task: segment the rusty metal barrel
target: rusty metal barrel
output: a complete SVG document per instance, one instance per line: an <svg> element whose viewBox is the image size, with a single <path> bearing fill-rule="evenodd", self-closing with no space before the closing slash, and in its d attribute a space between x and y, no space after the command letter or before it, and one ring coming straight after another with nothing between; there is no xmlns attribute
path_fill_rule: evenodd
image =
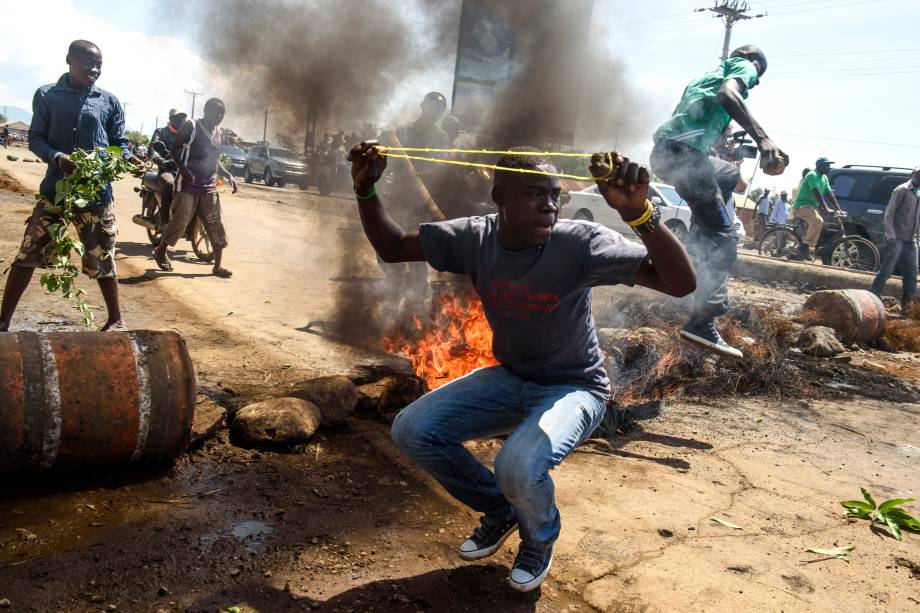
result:
<svg viewBox="0 0 920 613"><path fill-rule="evenodd" d="M193 365L182 337L174 332L142 331L120 332L62 332L42 333L24 332L0 333L0 473L11 473L35 469L84 467L139 461L155 461L176 458L188 441L195 406L197 390Z"/></svg>
<svg viewBox="0 0 920 613"><path fill-rule="evenodd" d="M833 328L845 342L868 342L878 339L884 332L886 321L886 311L882 302L877 296L866 290L848 289L846 290L829 290L816 292L807 299L803 309L810 324L827 326Z"/></svg>

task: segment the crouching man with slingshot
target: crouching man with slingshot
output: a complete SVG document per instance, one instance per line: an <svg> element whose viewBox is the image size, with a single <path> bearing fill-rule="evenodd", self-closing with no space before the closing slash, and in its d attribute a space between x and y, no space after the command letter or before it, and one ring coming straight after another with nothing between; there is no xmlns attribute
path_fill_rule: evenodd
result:
<svg viewBox="0 0 920 613"><path fill-rule="evenodd" d="M374 188L386 166L386 149L368 141L353 148L349 156L359 212L366 235L382 259L388 262L426 261L437 270L470 276L493 332L493 352L500 365L474 371L423 396L396 415L391 434L398 447L461 502L483 515L479 525L457 551L464 561L490 557L516 529L522 538L509 578L512 587L523 592L537 588L546 577L561 524L550 473L602 421L610 386L591 311L592 286L635 283L677 297L695 290L695 271L681 243L659 221L659 212L647 199L649 172L618 153L594 154L591 171L605 200L643 240L641 245L597 223L559 218L560 183L557 170L545 154L526 147L509 150L497 161L492 194L497 213L425 224L408 232L391 220ZM464 441L509 433L491 471L463 446Z"/></svg>

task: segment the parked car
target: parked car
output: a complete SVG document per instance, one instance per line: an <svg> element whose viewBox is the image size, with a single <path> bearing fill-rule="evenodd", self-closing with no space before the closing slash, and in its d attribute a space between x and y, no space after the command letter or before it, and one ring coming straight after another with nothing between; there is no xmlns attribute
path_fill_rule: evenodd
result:
<svg viewBox="0 0 920 613"><path fill-rule="evenodd" d="M243 172L244 182L251 183L255 180L261 180L268 186L284 187L287 182L295 183L303 190L307 189L310 182L308 164L293 152L286 149L272 147L264 145L256 145L249 149Z"/></svg>
<svg viewBox="0 0 920 613"><path fill-rule="evenodd" d="M828 176L830 184L841 207L848 215L844 225L848 234L857 234L870 240L881 249L884 244L884 214L894 188L910 180L912 169L906 168L883 166L845 165L830 170Z"/></svg>
<svg viewBox="0 0 920 613"><path fill-rule="evenodd" d="M247 152L241 148L231 145L223 144L221 147L221 155L230 159L229 164L226 164L226 169L234 176L243 176L247 160Z"/></svg>
<svg viewBox="0 0 920 613"><path fill-rule="evenodd" d="M599 193L596 184L582 190L570 192L570 201L562 206L561 216L566 218L581 219L598 222L629 237L634 235L632 229L623 221L618 213L610 207ZM682 242L687 242L692 214L687 204L678 194L673 186L658 182L650 184L648 198L661 209L661 223L668 227ZM736 217L735 226L739 239L743 239L745 235L742 222Z"/></svg>

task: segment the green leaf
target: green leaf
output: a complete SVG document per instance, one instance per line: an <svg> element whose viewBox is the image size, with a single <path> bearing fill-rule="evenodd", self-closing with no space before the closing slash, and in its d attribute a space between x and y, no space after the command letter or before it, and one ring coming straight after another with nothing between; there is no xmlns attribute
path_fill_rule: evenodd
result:
<svg viewBox="0 0 920 613"><path fill-rule="evenodd" d="M45 206L45 211L52 214L59 214L61 213L63 209L61 206L51 205L49 206Z"/></svg>
<svg viewBox="0 0 920 613"><path fill-rule="evenodd" d="M900 527L916 531L920 531L920 521L910 515L905 510L898 508L890 510L885 516L895 521Z"/></svg>
<svg viewBox="0 0 920 613"><path fill-rule="evenodd" d="M734 524L717 516L711 516L711 520L730 528L740 530L744 529L741 526Z"/></svg>
<svg viewBox="0 0 920 613"><path fill-rule="evenodd" d="M901 541L901 532L897 524L890 518L886 518L885 524L886 523L889 531L895 539Z"/></svg>
<svg viewBox="0 0 920 613"><path fill-rule="evenodd" d="M873 498L865 488L860 488L864 498L866 502L870 504L872 509L875 509L877 506Z"/></svg>
<svg viewBox="0 0 920 613"><path fill-rule="evenodd" d="M905 499L893 499L886 501L880 505L879 504L878 511L882 514L884 514L895 507L899 506L906 503L914 501L914 498L907 498Z"/></svg>
<svg viewBox="0 0 920 613"><path fill-rule="evenodd" d="M281 365L281 369L284 370L290 369L293 366L289 363L285 363Z"/></svg>
<svg viewBox="0 0 920 613"><path fill-rule="evenodd" d="M78 241L74 241L72 247L75 252L82 257L85 253L85 246L82 242Z"/></svg>
<svg viewBox="0 0 920 613"><path fill-rule="evenodd" d="M105 147L105 151L110 154L114 156L121 156L121 150L119 146L112 145L114 146Z"/></svg>
<svg viewBox="0 0 920 613"><path fill-rule="evenodd" d="M856 500L845 500L840 502L841 505L847 509L847 513L859 517L867 517L872 512L874 508L869 506L868 503Z"/></svg>

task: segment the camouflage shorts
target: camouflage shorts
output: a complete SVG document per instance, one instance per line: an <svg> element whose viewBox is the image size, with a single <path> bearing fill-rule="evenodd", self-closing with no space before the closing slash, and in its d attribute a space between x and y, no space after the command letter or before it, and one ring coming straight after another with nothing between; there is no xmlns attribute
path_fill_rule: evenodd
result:
<svg viewBox="0 0 920 613"><path fill-rule="evenodd" d="M82 259L83 272L87 277L95 279L112 278L116 276L114 255L117 231L113 206L109 204L89 208L76 214L73 221L74 226L85 249ZM33 268L43 268L47 265L51 241L49 227L60 220L60 216L45 211L45 202L39 202L26 222L27 226L21 246L15 258L14 265Z"/></svg>

